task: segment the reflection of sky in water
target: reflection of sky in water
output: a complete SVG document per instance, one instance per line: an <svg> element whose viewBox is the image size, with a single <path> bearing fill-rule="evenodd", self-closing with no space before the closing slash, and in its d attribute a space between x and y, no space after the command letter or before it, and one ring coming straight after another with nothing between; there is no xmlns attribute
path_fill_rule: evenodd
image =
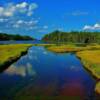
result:
<svg viewBox="0 0 100 100"><path fill-rule="evenodd" d="M33 68L31 64L29 63L27 63L26 66L20 66L18 67L15 65L10 66L4 73L10 75L19 75L23 77L28 76L26 75L31 76L32 76L36 74L36 73Z"/></svg>
<svg viewBox="0 0 100 100"><path fill-rule="evenodd" d="M2 82L2 83L8 80L9 80L10 84L12 83L14 84L13 91L16 91L16 88L14 88L15 87L17 87L18 93L28 95L28 94L33 95L37 95L41 94L46 95L92 95L94 90L95 81L90 76L83 68L83 67L80 62L75 56L76 55L66 54L58 54L50 52L46 50L42 47L31 47L27 55L23 57L18 61L7 69L0 77L0 79L4 80ZM9 86L9 88L12 87L7 84L4 84ZM0 88L3 84L1 86L1 82L0 84Z"/></svg>

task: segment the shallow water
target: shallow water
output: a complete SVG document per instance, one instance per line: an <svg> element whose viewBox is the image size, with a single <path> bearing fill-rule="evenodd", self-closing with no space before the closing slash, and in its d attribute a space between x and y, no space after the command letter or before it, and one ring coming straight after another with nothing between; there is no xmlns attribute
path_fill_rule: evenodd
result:
<svg viewBox="0 0 100 100"><path fill-rule="evenodd" d="M80 99L82 100L96 100L95 97L94 89L95 85L95 81L91 75L84 69L79 59L73 54L68 53L64 54L58 54L47 51L45 48L41 47L32 47L28 52L28 54L22 58L12 65L2 73L0 75L0 100L12 100L15 98L24 96L24 97L28 95L29 97L38 96L79 96L85 99ZM29 100L29 99L30 98L26 99ZM18 99L21 100L23 99Z"/></svg>

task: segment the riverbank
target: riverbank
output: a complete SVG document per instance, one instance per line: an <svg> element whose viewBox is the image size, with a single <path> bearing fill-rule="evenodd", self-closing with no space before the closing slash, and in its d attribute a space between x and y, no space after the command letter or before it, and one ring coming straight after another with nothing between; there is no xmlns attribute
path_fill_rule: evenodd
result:
<svg viewBox="0 0 100 100"><path fill-rule="evenodd" d="M1 72L8 67L14 62L16 61L22 56L26 54L28 50L32 45L33 44L13 44L9 45L0 45L0 72Z"/></svg>
<svg viewBox="0 0 100 100"><path fill-rule="evenodd" d="M92 75L97 79L97 83L95 89L96 93L100 95L100 55L99 57L100 53L100 45L90 45L83 47L80 46L78 47L74 45L62 45L60 46L51 46L47 48L48 50L54 52L59 53L72 52L76 52L77 57L81 59L81 61L86 69L90 72L91 72Z"/></svg>
<svg viewBox="0 0 100 100"><path fill-rule="evenodd" d="M43 46L50 51L52 51L58 53L72 52L76 52L77 58L78 56L81 60L86 69L92 73L92 75L96 77L97 81L96 87L95 90L99 95L100 93L100 80L99 82L100 78L100 56L99 58L100 52L100 45L89 45L84 47L73 45L64 45L48 44L15 44L11 45L0 45L0 72L1 72L8 67L14 62L16 61L22 56L26 54L29 48L29 47L34 46Z"/></svg>
<svg viewBox="0 0 100 100"><path fill-rule="evenodd" d="M55 45L52 45L46 48L49 49L47 50L58 53L73 52L78 52L86 50L96 50L100 49L100 45L90 45L82 47L83 46L77 46L73 44L74 45L57 45L59 46Z"/></svg>
<svg viewBox="0 0 100 100"><path fill-rule="evenodd" d="M100 93L100 55L99 57L100 53L100 50L88 50L84 51L78 52L76 54L81 60L86 69L90 71L92 74L97 80L97 82L95 90L99 95Z"/></svg>

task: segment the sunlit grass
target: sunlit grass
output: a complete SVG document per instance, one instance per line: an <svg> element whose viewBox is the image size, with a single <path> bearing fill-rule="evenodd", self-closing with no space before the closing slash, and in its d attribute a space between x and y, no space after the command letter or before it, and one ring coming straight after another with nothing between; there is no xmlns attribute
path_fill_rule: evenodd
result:
<svg viewBox="0 0 100 100"><path fill-rule="evenodd" d="M71 52L77 52L85 50L95 50L100 49L100 45L93 45L83 46L85 47L81 46L77 46L74 44L68 44L70 45L66 44L68 45L52 45L47 48L48 50L58 53Z"/></svg>
<svg viewBox="0 0 100 100"><path fill-rule="evenodd" d="M12 45L0 45L0 67L6 62L11 60L12 59L16 59L16 58L21 56L21 53L27 51L27 49L31 46L33 45L29 44L14 44Z"/></svg>
<svg viewBox="0 0 100 100"><path fill-rule="evenodd" d="M59 45L61 46L54 45L56 46L51 46L47 48L48 50L59 53L68 52L80 51L82 49L79 47L74 46L76 45Z"/></svg>
<svg viewBox="0 0 100 100"><path fill-rule="evenodd" d="M82 51L77 53L77 56L81 58L81 60L84 65L92 74L93 75L99 80L100 78L100 50L89 50L85 51ZM96 90L99 94L100 92L100 81L96 86Z"/></svg>
<svg viewBox="0 0 100 100"><path fill-rule="evenodd" d="M100 93L100 83L99 81L96 85L95 92L96 90L99 95Z"/></svg>

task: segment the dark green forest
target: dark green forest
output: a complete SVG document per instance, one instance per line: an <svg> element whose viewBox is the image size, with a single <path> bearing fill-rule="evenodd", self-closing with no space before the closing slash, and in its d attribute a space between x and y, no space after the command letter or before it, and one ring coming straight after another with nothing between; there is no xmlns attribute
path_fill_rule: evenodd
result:
<svg viewBox="0 0 100 100"><path fill-rule="evenodd" d="M0 33L0 41L7 40L33 40L35 39L29 36L22 36L18 34L15 35L3 33Z"/></svg>
<svg viewBox="0 0 100 100"><path fill-rule="evenodd" d="M42 38L43 41L52 42L65 42L80 43L100 43L100 32L79 32L71 31L73 32L68 32L54 31L54 32L47 34Z"/></svg>

